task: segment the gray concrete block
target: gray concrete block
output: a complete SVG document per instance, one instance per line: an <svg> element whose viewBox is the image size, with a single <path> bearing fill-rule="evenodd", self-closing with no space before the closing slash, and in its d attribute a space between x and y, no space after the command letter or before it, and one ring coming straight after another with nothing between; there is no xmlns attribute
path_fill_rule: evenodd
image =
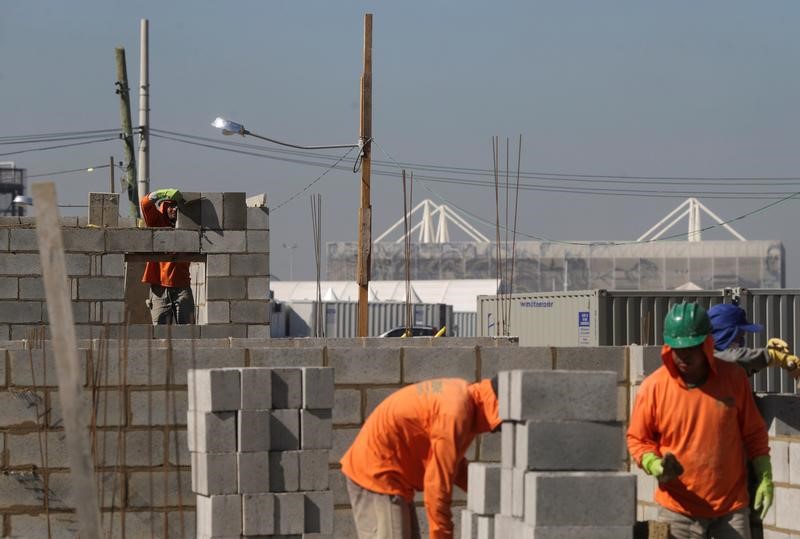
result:
<svg viewBox="0 0 800 539"><path fill-rule="evenodd" d="M203 192L199 201L200 207L202 228L209 230L221 230L223 227L224 214L223 195L221 192Z"/></svg>
<svg viewBox="0 0 800 539"><path fill-rule="evenodd" d="M348 424L359 424L362 422L361 409L361 392L356 389L337 389L334 394L333 421L333 425Z"/></svg>
<svg viewBox="0 0 800 539"><path fill-rule="evenodd" d="M105 251L105 237L104 230L98 229L68 228L62 230L62 235L64 251L89 252L101 253Z"/></svg>
<svg viewBox="0 0 800 539"><path fill-rule="evenodd" d="M529 528L535 539L633 539L634 535L633 526L538 526Z"/></svg>
<svg viewBox="0 0 800 539"><path fill-rule="evenodd" d="M265 535L272 535L275 530L275 498L273 494L265 494L244 494L242 497L242 522L243 524L242 533L248 536Z"/></svg>
<svg viewBox="0 0 800 539"><path fill-rule="evenodd" d="M178 205L178 214L176 224L176 229L193 230L199 230L201 227L201 193L197 192L182 192L183 201Z"/></svg>
<svg viewBox="0 0 800 539"><path fill-rule="evenodd" d="M276 409L269 412L271 417L269 425L270 433L270 450L277 451L296 450L300 448L300 429L299 410L295 409Z"/></svg>
<svg viewBox="0 0 800 539"><path fill-rule="evenodd" d="M274 368L272 371L272 408L277 409L299 409L302 405L303 400L302 371L300 368Z"/></svg>
<svg viewBox="0 0 800 539"><path fill-rule="evenodd" d="M125 293L124 278L118 277L78 277L78 298L82 300L125 300Z"/></svg>
<svg viewBox="0 0 800 539"><path fill-rule="evenodd" d="M321 491L319 492L306 492L305 495L304 520L305 520L304 532L310 533L333 534L333 509L334 509L332 492L328 491Z"/></svg>
<svg viewBox="0 0 800 539"><path fill-rule="evenodd" d="M500 495L500 509L499 514L511 517L513 514L513 486L514 472L513 468L501 467L500 476L501 474Z"/></svg>
<svg viewBox="0 0 800 539"><path fill-rule="evenodd" d="M191 492L191 472L187 470L178 472L174 470L163 471L159 469L157 481L152 470L147 471L137 471L129 472L127 484L127 501L128 507L135 508L164 507L183 505L192 506L196 496Z"/></svg>
<svg viewBox="0 0 800 539"><path fill-rule="evenodd" d="M462 509L460 517L461 529L460 537L463 539L477 539L477 519L478 515L473 511L468 508Z"/></svg>
<svg viewBox="0 0 800 539"><path fill-rule="evenodd" d="M271 492L291 492L298 491L300 487L300 451L274 451L269 453L269 484Z"/></svg>
<svg viewBox="0 0 800 539"><path fill-rule="evenodd" d="M273 367L322 367L324 363L324 349L320 347L288 348L256 348L250 347L250 363L252 366ZM282 340L273 340L272 343L278 343Z"/></svg>
<svg viewBox="0 0 800 539"><path fill-rule="evenodd" d="M247 337L251 339L262 339L271 337L271 325L264 323L266 324L247 324Z"/></svg>
<svg viewBox="0 0 800 539"><path fill-rule="evenodd" d="M244 301L230 301L230 314L231 322L235 323L254 324L268 324L270 319L269 309L270 303L266 300L248 300Z"/></svg>
<svg viewBox="0 0 800 539"><path fill-rule="evenodd" d="M221 276L225 277L230 276L230 254L209 254L206 259L206 276Z"/></svg>
<svg viewBox="0 0 800 539"><path fill-rule="evenodd" d="M47 459L48 467L55 468L68 467L69 463L67 454L65 434L61 431L43 433L40 438L37 432L22 434L7 434L5 448L8 452L8 464L13 467L24 466L45 467L40 450L40 440L42 445L46 443L48 448Z"/></svg>
<svg viewBox="0 0 800 539"><path fill-rule="evenodd" d="M19 251L38 251L38 243L37 230L34 228L12 228L12 229L5 231L9 245L10 246L3 250Z"/></svg>
<svg viewBox="0 0 800 539"><path fill-rule="evenodd" d="M513 468L511 477L512 483L512 508L511 515L515 517L523 517L525 514L526 495L527 493L525 489L525 474L533 472L527 472L523 469Z"/></svg>
<svg viewBox="0 0 800 539"><path fill-rule="evenodd" d="M251 452L249 453L237 453L238 465L238 492L243 494L250 493L262 493L271 491L270 480L270 457L268 452Z"/></svg>
<svg viewBox="0 0 800 539"><path fill-rule="evenodd" d="M775 508L771 511L774 513L775 525L780 528L792 530L800 530L800 514L798 514L797 508L800 503L800 489L794 488L785 488L780 486L775 488ZM766 520L769 525L770 515L768 514Z"/></svg>
<svg viewBox="0 0 800 539"><path fill-rule="evenodd" d="M352 444L359 432L361 428L338 428L333 431L333 446L329 453L329 463L333 464L339 462L347 450Z"/></svg>
<svg viewBox="0 0 800 539"><path fill-rule="evenodd" d="M11 253L3 252L0 255L0 274L5 275L22 275L26 276L34 274L42 274L40 259L38 254Z"/></svg>
<svg viewBox="0 0 800 539"><path fill-rule="evenodd" d="M399 387L395 387L393 388L376 388L374 389L368 388L365 393L366 401L366 405L364 415L367 419L377 406L390 395L399 389Z"/></svg>
<svg viewBox="0 0 800 539"><path fill-rule="evenodd" d="M329 452L326 450L302 450L298 452L300 476L299 481L299 490L306 491L319 491L329 489L329 472L328 468Z"/></svg>
<svg viewBox="0 0 800 539"><path fill-rule="evenodd" d="M204 495L221 494L237 494L237 453L219 453L191 452L191 471L192 489L195 493Z"/></svg>
<svg viewBox="0 0 800 539"><path fill-rule="evenodd" d="M305 495L300 493L275 494L275 533L286 535L303 533L305 518Z"/></svg>
<svg viewBox="0 0 800 539"><path fill-rule="evenodd" d="M800 399L793 395L785 395L770 394L764 395L756 396L756 403L768 427L769 436L800 436L800 423L797 419L800 415Z"/></svg>
<svg viewBox="0 0 800 539"><path fill-rule="evenodd" d="M101 256L101 275L109 277L124 277L125 273L125 264L124 255L120 254L110 254ZM89 258L82 255L72 254L73 259L71 272L68 263L68 273L71 275L89 275Z"/></svg>
<svg viewBox="0 0 800 539"><path fill-rule="evenodd" d="M494 535L496 539L507 539L511 538L516 539L527 539L518 527L523 525L522 521L509 516L499 514L494 516Z"/></svg>
<svg viewBox="0 0 800 539"><path fill-rule="evenodd" d="M616 471L624 468L624 433L622 424L575 421L528 421L517 424L516 432L515 467L531 470L607 470Z"/></svg>
<svg viewBox="0 0 800 539"><path fill-rule="evenodd" d="M190 451L223 453L224 452L236 452L236 412L205 412L187 411L188 445Z"/></svg>
<svg viewBox="0 0 800 539"><path fill-rule="evenodd" d="M137 253L153 251L153 229L112 229L106 230L105 243L105 251L112 252L133 252Z"/></svg>
<svg viewBox="0 0 800 539"><path fill-rule="evenodd" d="M0 277L0 299L17 299L19 296L18 285L19 279L16 277Z"/></svg>
<svg viewBox="0 0 800 539"><path fill-rule="evenodd" d="M243 230L247 228L247 210L245 202L246 194L242 192L223 192L223 228L226 230Z"/></svg>
<svg viewBox="0 0 800 539"><path fill-rule="evenodd" d="M400 383L401 370L400 349L339 349L333 348L328 350L330 365L335 369L335 383L340 384L395 384Z"/></svg>
<svg viewBox="0 0 800 539"><path fill-rule="evenodd" d="M550 347L495 347L481 346L478 351L481 358L481 365L480 378L490 378L501 371L520 370L553 370L553 361Z"/></svg>
<svg viewBox="0 0 800 539"><path fill-rule="evenodd" d="M490 433L484 433L477 437L475 441L479 444L479 460L483 462L489 462L500 463L502 450L502 436L500 432L494 432Z"/></svg>
<svg viewBox="0 0 800 539"><path fill-rule="evenodd" d="M230 268L231 276L263 276L268 275L269 271L268 262L268 256L265 254L230 254Z"/></svg>
<svg viewBox="0 0 800 539"><path fill-rule="evenodd" d="M227 301L208 301L206 304L206 320L208 324L226 324L230 322L230 303Z"/></svg>
<svg viewBox="0 0 800 539"><path fill-rule="evenodd" d="M239 409L242 400L241 379L239 369L198 369L190 368L187 372L188 404L190 410L209 412L235 411Z"/></svg>
<svg viewBox="0 0 800 539"><path fill-rule="evenodd" d="M208 325L200 326L201 332L201 337L204 339L227 338L243 338L247 337L247 326L243 324L210 324Z"/></svg>
<svg viewBox="0 0 800 539"><path fill-rule="evenodd" d="M249 277L247 280L247 298L251 300L262 300L269 299L270 287L270 281L268 277Z"/></svg>
<svg viewBox="0 0 800 539"><path fill-rule="evenodd" d="M308 409L300 409L300 425L301 431L300 440L302 449L330 449L332 446L332 410L329 408L316 410Z"/></svg>
<svg viewBox="0 0 800 539"><path fill-rule="evenodd" d="M216 277L208 275L207 280L207 300L223 300L227 301L234 300L240 300L245 298L247 294L247 283L245 278L241 277Z"/></svg>
<svg viewBox="0 0 800 539"><path fill-rule="evenodd" d="M617 472L525 472L525 511L524 520L527 525L538 527L543 526L633 526L636 519L636 479L633 474Z"/></svg>
<svg viewBox="0 0 800 539"><path fill-rule="evenodd" d="M119 219L119 194L90 192L88 196L88 221L89 225L101 227L117 227Z"/></svg>
<svg viewBox="0 0 800 539"><path fill-rule="evenodd" d="M330 368L315 368L307 367L302 369L303 402L302 407L308 409L334 408L334 371Z"/></svg>
<svg viewBox="0 0 800 539"><path fill-rule="evenodd" d="M153 252L179 253L181 252L194 253L199 252L200 246L200 232L191 230L178 230L170 228L153 229Z"/></svg>
<svg viewBox="0 0 800 539"><path fill-rule="evenodd" d="M207 253L242 253L246 252L247 243L245 231L237 231L227 230L225 231L205 230L201 238L201 251Z"/></svg>
<svg viewBox="0 0 800 539"><path fill-rule="evenodd" d="M477 375L476 368L477 363L476 358L475 348L405 348L403 355L403 382L412 383L435 378L450 377L462 378L471 381L475 380Z"/></svg>
<svg viewBox="0 0 800 539"><path fill-rule="evenodd" d="M491 515L500 511L501 475L501 468L499 464L493 464L478 462L469 463L468 470L468 481L469 489L467 493L467 508L477 514L484 515Z"/></svg>
<svg viewBox="0 0 800 539"><path fill-rule="evenodd" d="M586 371L511 371L510 385L511 393L509 416L514 420L539 419L598 421L614 421L617 417L617 390L615 373L603 371L596 372Z"/></svg>
<svg viewBox="0 0 800 539"><path fill-rule="evenodd" d="M599 371L614 371L617 375L617 382L622 383L626 381L627 371L627 346L603 346L589 348L583 347L561 347L555 348L555 369L562 370Z"/></svg>
<svg viewBox="0 0 800 539"><path fill-rule="evenodd" d="M8 350L10 374L9 383L16 386L58 386L56 366L56 355L50 350L46 351L40 350ZM80 365L80 384L85 384L87 380L88 363L86 351L80 350L78 354ZM0 373L6 372L3 364ZM0 359L4 358L1 354Z"/></svg>
<svg viewBox="0 0 800 539"><path fill-rule="evenodd" d="M504 422L511 419L510 409L511 389L511 371L501 371L497 374L498 378L498 415Z"/></svg>
<svg viewBox="0 0 800 539"><path fill-rule="evenodd" d="M247 221L247 230L269 230L269 209L265 207L252 207L246 209Z"/></svg>
<svg viewBox="0 0 800 539"><path fill-rule="evenodd" d="M269 242L270 236L269 231L253 230L246 231L247 253L269 253Z"/></svg>
<svg viewBox="0 0 800 539"><path fill-rule="evenodd" d="M514 466L515 460L516 441L515 434L516 427L515 423L509 422L503 422L501 428L501 463L503 467L510 468Z"/></svg>
<svg viewBox="0 0 800 539"><path fill-rule="evenodd" d="M271 448L270 437L271 439L270 425L272 416L269 410L240 410L238 413L238 423L237 427L238 435L237 450L240 452L260 452L267 451Z"/></svg>
<svg viewBox="0 0 800 539"><path fill-rule="evenodd" d="M272 370L268 368L252 367L241 370L241 383L242 387L241 396L241 410L267 410L272 408Z"/></svg>
<svg viewBox="0 0 800 539"><path fill-rule="evenodd" d="M239 536L242 532L242 497L238 495L224 495L206 496L198 495L196 500L197 530L198 535L215 536Z"/></svg>

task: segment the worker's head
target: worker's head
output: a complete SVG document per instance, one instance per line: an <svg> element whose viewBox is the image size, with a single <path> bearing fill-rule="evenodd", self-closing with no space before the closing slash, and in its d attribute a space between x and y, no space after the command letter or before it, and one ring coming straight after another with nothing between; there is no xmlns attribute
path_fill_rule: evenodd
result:
<svg viewBox="0 0 800 539"><path fill-rule="evenodd" d="M664 341L671 349L673 361L682 378L688 382L693 383L700 381L705 377L708 369L708 363L703 348L703 344L711 333L711 326L708 315L703 307L696 303L684 303L674 304L665 318L664 327Z"/></svg>
<svg viewBox="0 0 800 539"><path fill-rule="evenodd" d="M729 348L740 347L744 345L744 332L759 332L764 330L762 325L748 322L745 311L737 305L729 304L719 304L713 306L708 310L708 314L712 329L712 334L714 338L714 345L717 350L724 350Z"/></svg>
<svg viewBox="0 0 800 539"><path fill-rule="evenodd" d="M170 221L174 224L177 219L177 212L178 210L176 201L169 199L165 199L160 202L159 209L163 214L167 216Z"/></svg>
<svg viewBox="0 0 800 539"><path fill-rule="evenodd" d="M496 431L500 426L502 422L499 416L499 405L497 393L496 376L493 380L485 379L471 385L470 392L476 405L475 431L480 432L485 432Z"/></svg>

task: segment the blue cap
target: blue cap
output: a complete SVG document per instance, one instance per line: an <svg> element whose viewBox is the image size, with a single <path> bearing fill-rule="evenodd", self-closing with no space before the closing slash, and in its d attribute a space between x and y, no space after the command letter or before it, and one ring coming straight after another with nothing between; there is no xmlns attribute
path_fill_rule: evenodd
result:
<svg viewBox="0 0 800 539"><path fill-rule="evenodd" d="M712 333L716 350L725 350L733 343L739 333L743 331L754 332L759 332L764 330L763 325L750 323L747 320L745 311L741 307L731 304L718 304L711 307L708 312L712 327Z"/></svg>

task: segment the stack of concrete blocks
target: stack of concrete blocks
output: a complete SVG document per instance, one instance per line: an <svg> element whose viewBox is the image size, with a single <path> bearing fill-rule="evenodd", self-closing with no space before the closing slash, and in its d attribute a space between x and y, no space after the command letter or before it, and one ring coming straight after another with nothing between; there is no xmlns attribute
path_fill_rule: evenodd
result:
<svg viewBox="0 0 800 539"><path fill-rule="evenodd" d="M334 369L321 367L251 368L193 369L188 370L188 440L192 466L192 489L197 495L197 537L201 539L224 539L244 537L271 537L320 539L333 537L333 494L329 487L328 461L332 442L332 411L334 403Z"/></svg>
<svg viewBox="0 0 800 539"><path fill-rule="evenodd" d="M636 479L633 474L619 471L625 468L624 430L617 418L617 398L616 373L608 371L535 371L516 370L499 372L499 398L502 423L501 465L481 463L470 464L467 508L462 514L462 537L472 539L513 538L530 539L632 539L636 513Z"/></svg>

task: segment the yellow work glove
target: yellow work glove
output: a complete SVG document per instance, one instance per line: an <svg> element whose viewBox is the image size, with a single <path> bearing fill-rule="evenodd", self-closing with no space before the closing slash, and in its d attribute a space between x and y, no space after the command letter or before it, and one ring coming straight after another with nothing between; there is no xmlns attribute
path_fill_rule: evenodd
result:
<svg viewBox="0 0 800 539"><path fill-rule="evenodd" d="M774 487L772 479L772 469L769 455L763 455L753 459L752 462L756 477L760 479L758 486L755 493L753 508L760 513L761 520L764 520L767 513L773 502L774 491Z"/></svg>
<svg viewBox="0 0 800 539"><path fill-rule="evenodd" d="M768 340L767 349L770 359L770 366L780 366L791 370L797 367L798 362L797 357L791 354L788 344L783 340L776 338L772 338Z"/></svg>
<svg viewBox="0 0 800 539"><path fill-rule="evenodd" d="M659 457L654 453L650 452L643 455L641 462L642 468L650 475L656 478L659 482L663 483L671 481L681 475L684 471L677 459L672 453L667 452L663 459Z"/></svg>

